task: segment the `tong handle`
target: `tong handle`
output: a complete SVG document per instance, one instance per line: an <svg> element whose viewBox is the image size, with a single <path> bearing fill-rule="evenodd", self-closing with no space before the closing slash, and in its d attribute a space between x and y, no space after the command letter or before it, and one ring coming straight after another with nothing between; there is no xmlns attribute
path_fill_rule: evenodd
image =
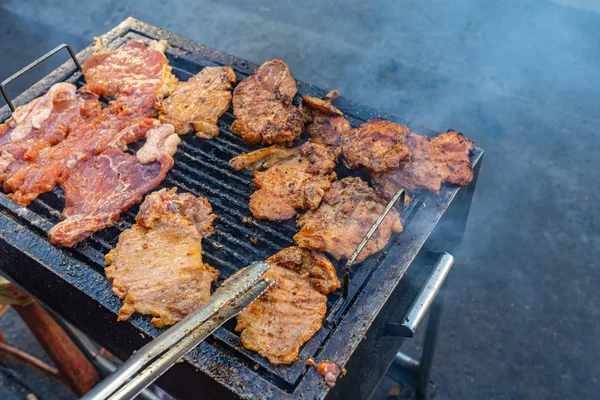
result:
<svg viewBox="0 0 600 400"><path fill-rule="evenodd" d="M152 341L141 348L116 371L101 382L82 398L86 400L103 400L108 398L147 367L150 363L175 347L192 332L203 326L212 317L219 313L222 308L238 298L243 298L243 294L250 292L262 276L269 268L269 264L262 262L256 262L232 276L218 289L212 295L202 306Z"/></svg>
<svg viewBox="0 0 600 400"><path fill-rule="evenodd" d="M274 280L261 280L246 292L222 309L215 315L199 326L195 329L187 336L171 348L153 363L141 371L122 387L109 397L109 400L128 400L134 398L143 390L167 371L179 360L211 334L220 326L238 314L274 284Z"/></svg>
<svg viewBox="0 0 600 400"><path fill-rule="evenodd" d="M5 89L6 85L22 75L35 67L61 50L66 48L68 51L77 68L80 70L82 69L80 64L70 46L64 43L63 43L23 68L6 79L0 84L0 90L5 100L12 112L15 108Z"/></svg>

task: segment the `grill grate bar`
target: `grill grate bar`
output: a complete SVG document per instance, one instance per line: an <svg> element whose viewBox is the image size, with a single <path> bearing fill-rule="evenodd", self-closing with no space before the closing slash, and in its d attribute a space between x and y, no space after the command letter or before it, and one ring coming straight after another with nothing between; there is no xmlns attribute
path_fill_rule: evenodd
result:
<svg viewBox="0 0 600 400"><path fill-rule="evenodd" d="M228 216L231 215L237 217L242 220L248 217L222 203L221 200L228 201L232 199L219 192L215 192L212 188L199 182L191 180L191 185L196 186L202 189L202 192L189 187L187 182L177 181L167 175L166 181L181 188L181 189L189 191L198 196L203 196L203 192L212 194L210 201L212 206L222 210L225 212L219 214L220 218L226 221L232 227L244 234L252 233ZM286 243L294 243L291 239L283 234L265 225L256 225L257 227L276 238ZM170 174L177 176L183 180L188 180L187 176L176 170L172 170ZM279 248L279 245L263 237L263 240L271 246L275 248Z"/></svg>
<svg viewBox="0 0 600 400"><path fill-rule="evenodd" d="M181 154L190 160L212 170L216 171L220 174L225 175L229 179L239 182L245 185L247 184L247 180L243 178L238 175L234 174L227 170L222 169L215 166L218 159L215 157L198 149L194 149L187 146L186 150L191 151L195 151L199 153L203 157L210 160L212 162L214 161L215 164L208 163L200 158L195 157L187 152L181 151L180 155ZM227 188L234 191L236 193L240 192L227 185ZM198 172L200 174L204 174L199 171Z"/></svg>
<svg viewBox="0 0 600 400"><path fill-rule="evenodd" d="M203 180L215 185L220 185L219 188L232 193L233 194L239 194L239 189L237 190L233 187L216 179L210 175L203 172L196 168L194 168L185 164L181 163L178 168L184 170L190 174L184 174L184 176L195 176L199 177ZM246 206L246 202L239 201L236 199L229 199L232 201L239 207L242 208ZM197 179L189 178L187 179L196 181Z"/></svg>
<svg viewBox="0 0 600 400"><path fill-rule="evenodd" d="M232 154L232 156L238 155L242 153L249 151L242 146L226 141L222 136L229 137L230 136L236 136L229 134L231 133L221 128L220 131L223 134L210 140L215 142L220 146L217 148L222 149L223 145L231 148L230 151Z"/></svg>

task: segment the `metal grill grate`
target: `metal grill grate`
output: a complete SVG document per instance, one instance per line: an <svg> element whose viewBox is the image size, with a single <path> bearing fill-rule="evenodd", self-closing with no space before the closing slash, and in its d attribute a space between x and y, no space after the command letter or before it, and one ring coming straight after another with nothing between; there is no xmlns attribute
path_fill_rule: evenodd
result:
<svg viewBox="0 0 600 400"><path fill-rule="evenodd" d="M258 260L263 260L285 247L294 245L293 236L298 230L294 220L279 222L260 221L253 218L248 208L249 197L256 189L252 182L253 174L249 171L234 172L227 164L230 159L240 154L254 150L258 146L248 145L229 130L235 118L230 108L219 121L220 136L206 142L192 134L184 136L174 157L176 163L157 190L161 188L177 187L179 192L189 192L195 195L208 198L217 217L215 224L215 234L204 241L203 254L205 261L221 272L219 283L239 269ZM234 324L230 323L214 335L230 348L235 349L270 373L279 377L289 384L293 384L302 374L306 360L314 355L316 349L330 331L325 328L303 347L298 362L288 367L275 367L255 353L245 350L233 328ZM103 271L104 255L115 246L120 233L134 224L139 205L124 212L114 226L99 232L67 251L99 271ZM52 192L42 195L28 207L34 214L25 219L33 218L44 233L60 220L61 211L65 202L61 187L56 187ZM177 78L184 81L212 62L202 65L183 62L168 49L167 56ZM352 271L352 284L356 288L361 286L368 274L363 273L377 264L371 260ZM328 310L339 297L341 290L328 296ZM352 115L346 115L354 127L360 125L364 120ZM144 144L140 141L130 145L130 152L135 152ZM348 176L349 172L339 165L337 172L340 177ZM334 261L339 275L342 276L343 264ZM236 71L239 81L249 76ZM80 88L85 82L80 77L76 83ZM132 38L147 40L139 35L131 34ZM295 100L296 105L300 99L300 93Z"/></svg>
<svg viewBox="0 0 600 400"><path fill-rule="evenodd" d="M257 260L263 260L283 248L294 244L292 237L297 231L295 221L269 222L254 220L248 208L248 199L255 188L251 181L253 176L250 171L234 172L226 163L234 156L258 148L242 142L239 137L231 133L230 128L234 118L230 109L219 121L220 135L207 142L192 135L183 136L175 156L175 165L157 190L163 187L178 187L180 192L186 191L209 200L217 217L215 224L215 234L204 241L203 250L205 261L221 272L220 282L239 269ZM298 361L289 366L273 366L255 353L244 349L237 334L233 331L234 323L230 322L214 333L215 341L210 344L225 354L232 355L256 373L285 391L292 392L306 371L305 363L307 359L316 355L329 336L335 330L335 326L326 326L302 347ZM167 55L175 75L181 80L186 80L206 66L229 65L234 69L239 83L257 67L244 61L171 35ZM16 205L0 194L0 204L5 214L18 219L45 240L49 229L61 219L60 212L64 206L64 195L58 186L52 192L42 195L27 208ZM98 272L103 273L104 255L116 244L119 234L133 224L138 210L136 206L122 214L120 221L112 227L99 232L71 249L63 249L64 253ZM352 269L347 308L352 308L353 301L368 283L370 275L379 268L385 259L389 264L388 253L393 247L398 253L400 236L395 235L385 250ZM429 219L437 221L457 191L444 189L442 199L436 199L425 193L418 195L403 216L406 226L410 226L411 220L426 203L439 202L438 215L431 215ZM339 98L336 103L354 127L371 118L392 118ZM163 31L144 25L153 34L133 28L113 34L105 45L112 50L130 39L146 40L160 38ZM298 81L299 92L294 102L298 105L301 95L324 96L325 91ZM129 321L155 336L161 332L150 325L148 317L135 316ZM82 85L81 73L63 74L60 79ZM328 311L339 297L341 290L328 296ZM335 170L340 178L348 175L349 171L340 166ZM139 142L130 146L130 151L135 152L143 144ZM343 263L334 263L341 279ZM0 119L4 120L9 115L0 113ZM58 81L45 82L45 88ZM425 239L430 232L420 233ZM473 154L473 163L480 155ZM434 134L430 130L420 134ZM200 356L192 353L191 358Z"/></svg>

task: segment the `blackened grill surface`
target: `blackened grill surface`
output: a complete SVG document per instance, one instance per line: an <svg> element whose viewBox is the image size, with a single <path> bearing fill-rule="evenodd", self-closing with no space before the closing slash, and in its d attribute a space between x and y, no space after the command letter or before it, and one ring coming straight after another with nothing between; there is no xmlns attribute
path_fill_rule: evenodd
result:
<svg viewBox="0 0 600 400"><path fill-rule="evenodd" d="M298 231L294 220L281 223L254 220L248 209L248 198L255 189L251 182L253 174L249 171L235 172L226 165L233 156L258 148L244 143L239 137L231 133L230 128L234 118L230 109L219 121L220 135L207 142L192 135L184 136L175 156L175 165L160 187L172 187L208 198L217 217L215 234L207 239L203 248L205 261L221 272L220 282L242 267L256 260L263 260L283 248L293 244L292 236ZM318 356L324 352L320 348L340 326L325 327L301 349L299 360L290 366L273 366L253 352L244 349L233 329L234 323L230 322L214 334L214 340L201 345L187 357L188 361L204 367L215 378L231 389L235 373L222 371L209 365L229 365L234 358L233 369L242 367L262 379L249 378L242 390L238 385L237 394L251 392L250 380L261 389L261 395L268 395L260 385L264 382L269 382L283 393L291 393L299 387L306 370L305 363L308 358ZM112 323L116 324L116 313L121 302L110 292L110 284L103 275L104 255L115 245L120 233L131 226L138 210L137 206L123 213L116 225L97 233L72 249L52 249L62 258L45 266L64 277L66 281L83 272L77 268L88 269L80 282L70 282L115 314ZM181 80L186 80L206 66L231 65L239 82L250 74L256 66L247 62L194 43L130 18L107 35L105 45L113 50L129 39L168 39L167 56L175 74ZM0 195L0 214L35 233L38 241L47 242L47 231L60 220L60 213L64 205L64 197L59 187L43 195L26 208L15 204L4 195ZM368 286L372 273L386 264L392 268L401 252L406 261L412 259L399 242L407 242L405 234L394 236L385 251L372 257L352 270L348 314L359 296L377 291L378 287ZM437 200L427 193L420 194L403 216L407 227L423 223L419 215L424 213L431 214L427 220L436 221L452 199L457 189L445 187L442 194ZM71 75L73 71L64 68L52 74L20 97L18 104L23 104L60 80L67 80L80 86L84 83L80 74ZM371 118L380 118L403 122L340 98L336 102L354 127ZM161 331L151 326L147 317L135 315L130 322L141 332L151 337L157 336ZM299 92L295 100L296 105L303 94L323 96L326 92L298 81ZM328 310L340 295L339 291L329 296ZM408 265L399 265L396 270L398 280ZM0 111L0 120L5 121L9 113L6 107ZM417 133L431 135L436 133L411 126ZM91 53L90 47L79 54L80 62ZM27 244L16 241L16 246L27 252ZM473 164L480 157L481 151L477 149L473 156ZM142 143L137 143L130 146L131 151L137 150ZM432 227L428 226L421 234L426 237ZM340 167L339 173L342 177L349 172ZM342 276L342 264L338 263L338 275ZM203 357L210 357L211 363L203 362ZM355 331L352 336L360 335L360 329ZM417 248L410 250L416 254Z"/></svg>

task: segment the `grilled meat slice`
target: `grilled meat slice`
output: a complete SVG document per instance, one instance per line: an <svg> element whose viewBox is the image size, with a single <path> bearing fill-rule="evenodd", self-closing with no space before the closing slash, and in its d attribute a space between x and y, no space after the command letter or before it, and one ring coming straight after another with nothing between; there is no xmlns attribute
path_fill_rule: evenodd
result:
<svg viewBox="0 0 600 400"><path fill-rule="evenodd" d="M430 138L410 133L407 137L407 144L411 155L397 170L371 174L374 186L387 196L392 196L398 189L403 188L408 190L421 189L427 189L439 196L442 182L446 182L461 186L468 185L474 177L471 169L469 156L474 147L474 143L458 132L450 131L434 138Z"/></svg>
<svg viewBox="0 0 600 400"><path fill-rule="evenodd" d="M220 273L202 261L201 239L212 233L212 222L215 217L207 200L188 194L177 194L175 188L167 191L166 189L150 194L142 205L135 225L121 233L117 246L106 255L106 277L113 282L113 292L124 301L118 316L119 321L127 320L134 312L152 315L152 324L157 327L174 324L201 305L210 297L212 284ZM197 226L203 227L201 232Z"/></svg>
<svg viewBox="0 0 600 400"><path fill-rule="evenodd" d="M337 90L331 90L325 98L321 98L308 96L303 96L303 102L300 109L301 112L309 122L306 126L307 130L311 137L311 142L318 143L328 146L332 146L333 152L338 152L339 147L342 143L342 139L350 132L351 126L349 122L343 115L341 111L332 105L333 100L340 94Z"/></svg>
<svg viewBox="0 0 600 400"><path fill-rule="evenodd" d="M335 155L324 146L319 144L307 142L302 146L290 149L278 146L274 146L238 156L231 160L229 165L237 170L245 168L255 170L255 176L253 182L259 189L251 195L249 206L252 213L257 219L280 220L286 220L296 216L297 210L317 208L321 201L325 192L337 177L333 171L335 164Z"/></svg>
<svg viewBox="0 0 600 400"><path fill-rule="evenodd" d="M236 80L236 76L229 66L223 67L207 67L187 81L178 83L174 90L169 97L157 105L161 122L172 124L175 128L175 132L179 134L187 134L193 129L198 137L209 139L220 134L216 123L220 117L229 107L232 97L231 89Z"/></svg>
<svg viewBox="0 0 600 400"><path fill-rule="evenodd" d="M212 224L216 217L212 212L212 208L207 199L197 197L190 193L176 193L176 187L169 190L164 189L147 196L136 217L137 224L149 229L153 228L163 220L165 216L169 215L182 217L191 222L195 227L201 237L204 238L211 236L214 232Z"/></svg>
<svg viewBox="0 0 600 400"><path fill-rule="evenodd" d="M147 44L137 40L131 40L116 50L92 55L82 64L82 70L87 83L84 88L101 96L116 97L129 115L140 117L152 112L155 102L172 91L177 81L173 74L164 53L167 45L166 41L151 41Z"/></svg>
<svg viewBox="0 0 600 400"><path fill-rule="evenodd" d="M406 138L410 131L407 127L389 121L379 120L370 120L352 131L344 137L342 149L345 164L350 168L357 168L364 167L371 171L378 172L393 170L399 168L401 162L409 156L409 150L406 142Z"/></svg>
<svg viewBox="0 0 600 400"><path fill-rule="evenodd" d="M91 119L95 118L101 109L100 103L97 96L84 90L78 93L74 85L65 82L53 85L46 94L16 109L5 123L0 125L0 184L19 169L32 163L40 152L59 143L69 136L74 126L84 124Z"/></svg>
<svg viewBox="0 0 600 400"><path fill-rule="evenodd" d="M359 178L348 177L334 183L326 193L320 206L314 211L310 210L296 221L301 230L293 237L300 247L327 252L339 260L349 258L360 243L376 220L384 210L386 203L380 194ZM361 262L369 256L383 249L388 242L393 232L402 232L402 224L398 214L395 210L391 210L358 257L357 262Z"/></svg>
<svg viewBox="0 0 600 400"><path fill-rule="evenodd" d="M48 232L52 243L70 247L97 231L109 226L118 219L122 211L139 202L144 194L157 186L162 181L173 164L173 155L180 140L173 130L171 125L165 124L149 131L147 142L138 152L137 157L116 149L110 149L79 164L61 185L65 191L66 206L62 213L65 218Z"/></svg>
<svg viewBox="0 0 600 400"><path fill-rule="evenodd" d="M246 142L256 144L277 144L289 146L301 136L304 121L296 106L292 105L292 101L297 91L295 81L291 76L287 65L279 60L272 60L264 63L250 76L236 86L233 96L233 109L236 120L231 127L232 132L241 137Z"/></svg>
<svg viewBox="0 0 600 400"><path fill-rule="evenodd" d="M334 267L323 253L289 246L266 260L272 266L262 277L276 280L275 285L248 307L237 318L236 331L241 331L241 341L246 348L257 352L274 364L290 364L297 359L300 347L322 328L322 321L326 313L327 294L341 287Z"/></svg>

